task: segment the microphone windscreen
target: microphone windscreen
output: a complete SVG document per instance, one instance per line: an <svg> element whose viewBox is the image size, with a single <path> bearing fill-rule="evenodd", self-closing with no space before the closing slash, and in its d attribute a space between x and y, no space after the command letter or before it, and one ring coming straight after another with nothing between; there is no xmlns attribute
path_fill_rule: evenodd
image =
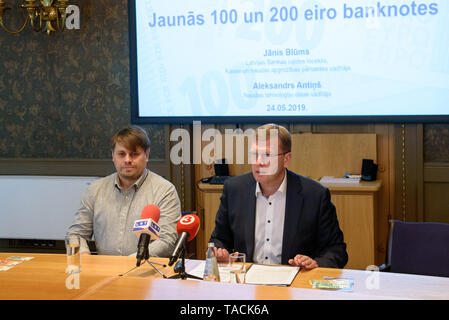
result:
<svg viewBox="0 0 449 320"><path fill-rule="evenodd" d="M139 219L151 219L157 223L160 217L160 211L159 207L153 204L149 204L144 207L141 214L141 218Z"/></svg>
<svg viewBox="0 0 449 320"><path fill-rule="evenodd" d="M181 232L187 232L189 235L188 241L190 241L194 239L197 234L199 230L200 224L200 220L198 216L193 214L188 214L186 215L185 215L178 221L177 226L177 232L179 236L183 233Z"/></svg>

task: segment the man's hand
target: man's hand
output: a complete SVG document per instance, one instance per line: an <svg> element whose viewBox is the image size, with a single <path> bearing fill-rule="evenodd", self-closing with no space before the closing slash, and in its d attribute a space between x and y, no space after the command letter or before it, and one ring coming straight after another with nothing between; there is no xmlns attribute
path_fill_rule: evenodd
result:
<svg viewBox="0 0 449 320"><path fill-rule="evenodd" d="M294 258L289 260L289 264L294 266L298 266L307 270L310 270L318 267L318 265L316 261L309 257L305 255L303 255L297 254Z"/></svg>
<svg viewBox="0 0 449 320"><path fill-rule="evenodd" d="M230 262L229 261L229 253L226 249L220 248L214 248L215 250L216 255L217 259L217 262L226 263Z"/></svg>

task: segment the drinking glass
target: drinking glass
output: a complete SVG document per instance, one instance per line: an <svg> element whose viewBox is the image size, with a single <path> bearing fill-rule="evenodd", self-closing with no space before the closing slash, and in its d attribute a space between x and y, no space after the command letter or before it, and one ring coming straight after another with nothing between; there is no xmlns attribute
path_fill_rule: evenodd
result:
<svg viewBox="0 0 449 320"><path fill-rule="evenodd" d="M246 281L246 254L244 253L233 253L229 255L229 275L230 283L245 283Z"/></svg>
<svg viewBox="0 0 449 320"><path fill-rule="evenodd" d="M67 237L66 237L65 241L66 245L67 260L67 264L66 273L71 274L80 273L81 271L80 252L80 237L76 235L71 235Z"/></svg>

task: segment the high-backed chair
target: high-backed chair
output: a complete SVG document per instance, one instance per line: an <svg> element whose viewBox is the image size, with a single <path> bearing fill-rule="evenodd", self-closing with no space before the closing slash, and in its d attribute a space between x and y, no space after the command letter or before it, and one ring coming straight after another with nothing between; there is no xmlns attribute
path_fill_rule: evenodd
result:
<svg viewBox="0 0 449 320"><path fill-rule="evenodd" d="M423 275L449 277L449 224L432 222L406 222L395 220L391 220L387 253L387 265L382 267L381 270L399 273L418 274Z"/></svg>

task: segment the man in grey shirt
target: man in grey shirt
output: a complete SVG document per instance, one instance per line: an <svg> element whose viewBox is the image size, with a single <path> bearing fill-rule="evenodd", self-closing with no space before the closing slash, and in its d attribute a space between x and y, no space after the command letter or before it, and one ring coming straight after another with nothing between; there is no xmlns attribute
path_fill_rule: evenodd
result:
<svg viewBox="0 0 449 320"><path fill-rule="evenodd" d="M160 218L158 223L161 228L160 237L149 244L149 256L168 257L172 254L177 237L176 225L181 215L181 211L179 197L173 184L146 168L149 157L149 139L146 133L141 127L131 126L118 131L111 139L112 160L117 172L93 182L83 194L80 208L76 214L73 223L68 229L67 238L76 235L80 236L81 250L82 254L90 253L87 241L94 237L97 250L99 254L108 255L131 255L137 251L138 237L131 232L135 221L140 219L142 209L149 204L154 204L160 208Z"/></svg>

